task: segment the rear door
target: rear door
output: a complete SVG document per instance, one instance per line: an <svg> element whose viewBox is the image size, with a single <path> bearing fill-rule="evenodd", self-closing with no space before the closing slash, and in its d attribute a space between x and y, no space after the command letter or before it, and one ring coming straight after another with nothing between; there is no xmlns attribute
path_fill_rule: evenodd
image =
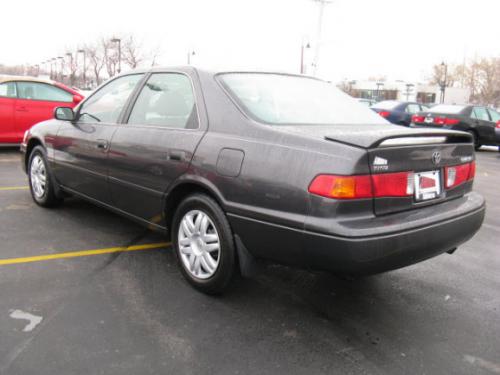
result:
<svg viewBox="0 0 500 375"><path fill-rule="evenodd" d="M100 202L110 204L110 196L107 181L107 162L111 137L116 130L127 102L145 74L131 74L113 79L103 86L91 96L78 108L75 122L63 122L58 132L54 147L56 164L55 173L57 179L63 185Z"/></svg>
<svg viewBox="0 0 500 375"><path fill-rule="evenodd" d="M18 98L15 107L15 129L16 137L21 140L25 131L35 124L39 122L53 118L53 112L56 107L63 106L72 106L73 96L71 93L49 84L37 82L21 81L16 82Z"/></svg>
<svg viewBox="0 0 500 375"><path fill-rule="evenodd" d="M196 93L191 78L183 73L173 72L151 73L138 94L124 124L118 128L112 139L109 154L109 182L113 205L122 210L147 221L162 225L163 197L170 184L187 170L196 148L206 129L200 122L197 109L197 103L201 98L195 99Z"/></svg>
<svg viewBox="0 0 500 375"><path fill-rule="evenodd" d="M475 124L475 128L479 136L479 143L484 144L495 143L495 125L492 121L486 107L474 106L471 113L471 118Z"/></svg>
<svg viewBox="0 0 500 375"><path fill-rule="evenodd" d="M18 143L15 136L14 131L14 111L16 99L16 86L14 82L7 82L0 84L0 143Z"/></svg>

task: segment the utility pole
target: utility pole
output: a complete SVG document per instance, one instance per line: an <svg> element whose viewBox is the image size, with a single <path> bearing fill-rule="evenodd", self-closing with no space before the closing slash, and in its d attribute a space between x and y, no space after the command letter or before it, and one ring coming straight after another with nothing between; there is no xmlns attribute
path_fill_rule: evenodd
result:
<svg viewBox="0 0 500 375"><path fill-rule="evenodd" d="M64 57L60 56L58 56L57 59L59 59L60 63L60 79L61 83L63 81L64 69Z"/></svg>
<svg viewBox="0 0 500 375"><path fill-rule="evenodd" d="M312 65L313 65L313 75L316 75L319 62L320 53L320 49L322 29L323 17L324 9L326 4L330 4L333 0L311 0L319 4L319 9L317 25L317 29L315 49L314 57Z"/></svg>
<svg viewBox="0 0 500 375"><path fill-rule="evenodd" d="M73 68L73 57L72 53L69 52L65 55L69 57L69 70L68 75L69 73L69 78L70 86L72 86L74 85Z"/></svg>
<svg viewBox="0 0 500 375"><path fill-rule="evenodd" d="M440 81L441 91L441 98L440 102L444 104L446 85L447 87L447 63L446 65L444 61L441 63L441 67L443 71L443 79L441 83Z"/></svg>

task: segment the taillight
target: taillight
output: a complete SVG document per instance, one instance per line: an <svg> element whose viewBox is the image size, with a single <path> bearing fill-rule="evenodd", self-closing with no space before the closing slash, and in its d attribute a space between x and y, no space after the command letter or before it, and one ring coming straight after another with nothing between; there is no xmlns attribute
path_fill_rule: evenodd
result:
<svg viewBox="0 0 500 375"><path fill-rule="evenodd" d="M388 111L381 111L377 113L379 114L379 115L385 118L386 116L387 118L390 114L390 112Z"/></svg>
<svg viewBox="0 0 500 375"><path fill-rule="evenodd" d="M375 174L371 176L373 187L373 197L401 197L413 195L414 189L414 172L399 172L397 173L393 173Z"/></svg>
<svg viewBox="0 0 500 375"><path fill-rule="evenodd" d="M413 115L412 118L412 122L415 123L423 123L425 119L425 116L415 115Z"/></svg>
<svg viewBox="0 0 500 375"><path fill-rule="evenodd" d="M380 197L403 197L413 195L414 189L414 176L413 172L399 172L397 173L388 173L372 175L345 176L331 175L320 175L314 178L310 185L308 190L310 193L330 198L341 199L354 199Z"/></svg>
<svg viewBox="0 0 500 375"><path fill-rule="evenodd" d="M321 175L318 175L311 183L308 189L310 193L330 198L341 199L368 198L372 197L372 191L370 175L356 176Z"/></svg>
<svg viewBox="0 0 500 375"><path fill-rule="evenodd" d="M496 128L499 129L500 129L500 121L499 119L496 123Z"/></svg>
<svg viewBox="0 0 500 375"><path fill-rule="evenodd" d="M442 117L435 117L434 122L434 124L439 125L455 125L459 123L460 121L460 120L452 118Z"/></svg>
<svg viewBox="0 0 500 375"><path fill-rule="evenodd" d="M453 188L467 181L473 180L475 175L475 161L470 163L454 166L445 167L445 177L444 175L445 183L445 187L448 189Z"/></svg>

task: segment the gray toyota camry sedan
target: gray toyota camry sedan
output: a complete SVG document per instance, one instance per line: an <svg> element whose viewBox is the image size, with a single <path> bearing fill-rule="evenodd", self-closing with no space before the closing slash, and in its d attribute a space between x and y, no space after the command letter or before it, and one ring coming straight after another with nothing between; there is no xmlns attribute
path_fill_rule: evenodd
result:
<svg viewBox="0 0 500 375"><path fill-rule="evenodd" d="M455 249L474 235L481 225L485 214L485 200L472 190L475 168L474 150L470 134L432 129L410 129L392 125L327 82L309 77L286 74L254 72L210 72L188 67L132 71L109 80L74 109L61 107L55 110L55 119L39 123L26 132L22 146L24 157L23 166L28 174L32 197L39 206L48 207L61 203L68 195L80 197L170 235L183 275L195 287L207 293L219 293L227 287L235 274L248 275L257 259L351 275L373 274L403 267Z"/></svg>

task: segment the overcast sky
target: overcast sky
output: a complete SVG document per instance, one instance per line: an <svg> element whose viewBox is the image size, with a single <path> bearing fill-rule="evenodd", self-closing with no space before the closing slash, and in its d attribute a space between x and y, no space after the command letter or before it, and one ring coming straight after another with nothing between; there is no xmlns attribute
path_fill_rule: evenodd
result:
<svg viewBox="0 0 500 375"><path fill-rule="evenodd" d="M0 25L0 63L9 64L37 63L64 53L67 48L75 49L77 45L114 34L133 33L151 48L160 48L163 56L158 60L162 65L185 64L187 51L195 49L194 65L214 68L238 68L267 69L298 72L300 65L300 47L303 39L309 39L314 45L318 18L318 4L311 0L143 0L135 2L102 0L69 1L63 0L34 0L14 1L9 0L0 2L0 11L3 15ZM386 75L389 79L422 80L429 74L431 65L442 61L459 63L474 56L500 56L500 0L333 0L325 9L318 75L330 80L362 79L372 76ZM309 49L306 58L312 59L313 51Z"/></svg>

